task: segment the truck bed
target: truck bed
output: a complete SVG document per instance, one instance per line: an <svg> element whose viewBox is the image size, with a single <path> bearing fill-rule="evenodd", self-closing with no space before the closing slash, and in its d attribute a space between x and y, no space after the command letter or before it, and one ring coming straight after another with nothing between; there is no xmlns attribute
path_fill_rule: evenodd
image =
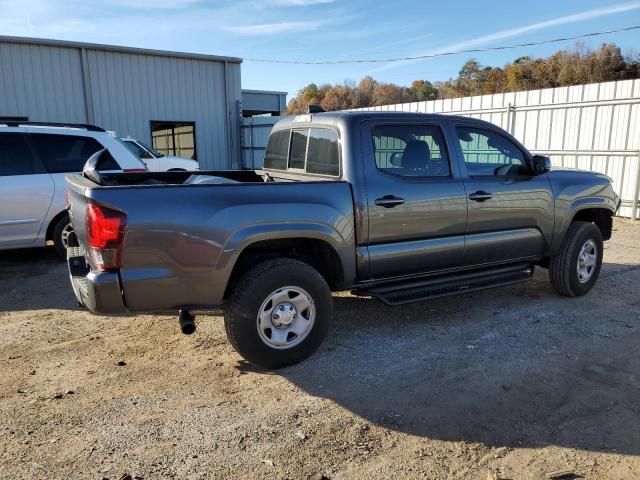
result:
<svg viewBox="0 0 640 480"><path fill-rule="evenodd" d="M80 249L86 250L87 244L85 211L88 203L95 203L126 214L126 229L120 269L116 272L96 272L89 260L87 266L93 276L91 281L103 289L99 293L110 300L102 303L103 313L176 310L182 308L207 308L219 306L223 301L226 287L237 259L247 245L284 238L321 238L333 247L349 270L347 274L355 276L355 243L353 201L350 184L343 181L310 178L308 182L290 178L272 179L254 171L225 171L221 172L197 172L200 176L209 175L234 181L221 184L187 184L191 174L187 172L112 174L104 179L104 185L99 185L80 174L68 175L70 214ZM90 309L92 301L88 297L87 302Z"/></svg>

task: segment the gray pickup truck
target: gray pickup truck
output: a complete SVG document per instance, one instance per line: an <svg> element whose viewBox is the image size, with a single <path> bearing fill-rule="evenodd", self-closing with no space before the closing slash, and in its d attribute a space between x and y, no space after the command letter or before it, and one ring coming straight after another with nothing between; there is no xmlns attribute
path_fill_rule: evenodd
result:
<svg viewBox="0 0 640 480"><path fill-rule="evenodd" d="M100 152L94 155L82 174L68 175L70 216L76 233L71 236L68 261L72 284L78 300L93 312L106 315L166 311L178 312L183 333L194 332L193 312L224 308L226 332L233 347L249 362L268 369L297 363L314 352L326 336L333 316L331 291L348 290L395 305L517 282L530 278L536 265L548 269L552 286L563 296L581 296L593 287L602 264L603 242L612 236L612 217L621 203L606 175L582 171L550 170L549 158L533 155L508 133L489 123L465 117L386 112L341 112L301 115L279 121L271 132L262 171L239 171L143 173L99 173Z"/></svg>

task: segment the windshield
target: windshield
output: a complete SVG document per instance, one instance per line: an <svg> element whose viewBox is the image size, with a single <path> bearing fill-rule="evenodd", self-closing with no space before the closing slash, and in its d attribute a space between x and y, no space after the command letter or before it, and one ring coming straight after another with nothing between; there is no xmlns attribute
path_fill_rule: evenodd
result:
<svg viewBox="0 0 640 480"><path fill-rule="evenodd" d="M119 139L136 157L140 159L147 158L154 156L157 158L164 157L164 154L157 151L140 141L132 139Z"/></svg>
<svg viewBox="0 0 640 480"><path fill-rule="evenodd" d="M159 152L146 144L144 142L137 140L137 144L138 143L147 150L151 153L156 157L158 158L166 156L164 154Z"/></svg>

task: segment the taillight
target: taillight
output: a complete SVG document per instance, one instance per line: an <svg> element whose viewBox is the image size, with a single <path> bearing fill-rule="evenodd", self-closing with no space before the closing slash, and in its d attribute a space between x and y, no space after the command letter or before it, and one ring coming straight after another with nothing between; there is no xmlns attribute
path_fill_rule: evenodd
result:
<svg viewBox="0 0 640 480"><path fill-rule="evenodd" d="M86 213L85 224L88 247L88 254L92 264L98 271L111 271L119 269L121 264L121 255L123 244L127 217L124 213L108 208L98 204L89 203L86 208Z"/></svg>

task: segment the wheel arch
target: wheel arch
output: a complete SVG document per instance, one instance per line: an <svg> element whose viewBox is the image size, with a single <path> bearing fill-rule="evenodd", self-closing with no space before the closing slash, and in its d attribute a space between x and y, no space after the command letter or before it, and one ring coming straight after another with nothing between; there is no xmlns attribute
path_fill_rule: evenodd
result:
<svg viewBox="0 0 640 480"><path fill-rule="evenodd" d="M604 241L605 240L609 240L612 234L613 220L614 213L609 208L603 207L588 207L577 211L573 216L570 223L577 221L584 221L594 223L600 230Z"/></svg>
<svg viewBox="0 0 640 480"><path fill-rule="evenodd" d="M239 253L234 261L224 295L226 299L234 286L247 271L256 265L270 259L277 258L288 258L300 260L312 266L321 274L329 286L331 290L342 290L351 282L349 269L334 246L329 240L313 236L293 236L270 239L257 239L246 244Z"/></svg>
<svg viewBox="0 0 640 480"><path fill-rule="evenodd" d="M50 221L47 226L45 238L45 242L49 241L53 241L53 231L57 223L64 217L68 217L68 213L67 210L63 210L55 215Z"/></svg>

